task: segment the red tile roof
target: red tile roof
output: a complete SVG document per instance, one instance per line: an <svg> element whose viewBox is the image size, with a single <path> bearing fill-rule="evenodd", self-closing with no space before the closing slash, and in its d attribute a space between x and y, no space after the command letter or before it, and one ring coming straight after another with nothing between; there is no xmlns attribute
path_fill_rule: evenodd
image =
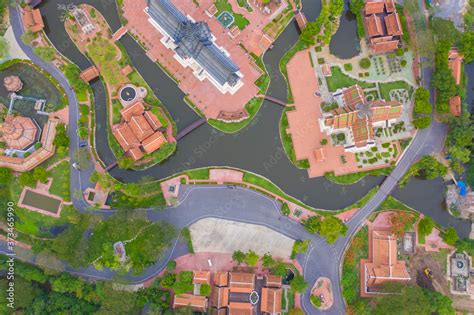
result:
<svg viewBox="0 0 474 315"><path fill-rule="evenodd" d="M371 38L371 46L372 50L376 53L384 53L396 50L398 48L399 40L395 39L392 39L391 35L383 38Z"/></svg>
<svg viewBox="0 0 474 315"><path fill-rule="evenodd" d="M173 306L173 308L180 307L184 307L188 306L192 308L193 310L204 311L207 309L207 304L208 302L206 297L197 295L187 294L182 294L174 297Z"/></svg>
<svg viewBox="0 0 474 315"><path fill-rule="evenodd" d="M227 286L228 284L228 280L229 276L228 272L216 272L214 276L214 285L219 286Z"/></svg>
<svg viewBox="0 0 474 315"><path fill-rule="evenodd" d="M250 293L254 289L255 283L255 276L254 274L244 273L239 273L233 272L231 273L230 274L230 280L229 284L231 292L237 292L246 293L244 292Z"/></svg>
<svg viewBox="0 0 474 315"><path fill-rule="evenodd" d="M459 117L461 114L461 100L460 96L453 96L449 101L450 111L453 116L455 116Z"/></svg>
<svg viewBox="0 0 474 315"><path fill-rule="evenodd" d="M148 123L152 128L152 129L156 131L157 130L161 127L162 127L162 125L158 118L157 118L155 114L154 115L151 111L147 111L143 114L146 119Z"/></svg>
<svg viewBox="0 0 474 315"><path fill-rule="evenodd" d="M397 36L399 36L403 34L403 33L398 13L394 12L395 13L388 14L384 19L386 26L388 35Z"/></svg>
<svg viewBox="0 0 474 315"><path fill-rule="evenodd" d="M264 278L266 278L266 286L269 287L274 287L278 288L281 287L282 283L282 278L281 276L269 275L268 275Z"/></svg>
<svg viewBox="0 0 474 315"><path fill-rule="evenodd" d="M368 15L378 13L382 13L384 10L385 5L385 1L381 0L369 0L367 1L366 1L364 9L365 14Z"/></svg>
<svg viewBox="0 0 474 315"><path fill-rule="evenodd" d="M145 139L142 143L143 148L147 153L151 153L159 149L162 145L162 144L167 142L165 137L164 136L160 131L157 131L149 137Z"/></svg>
<svg viewBox="0 0 474 315"><path fill-rule="evenodd" d="M139 141L142 142L147 138L153 134L154 132L152 128L149 124L146 119L143 115L135 115L137 116L132 116L128 124L131 129Z"/></svg>
<svg viewBox="0 0 474 315"><path fill-rule="evenodd" d="M236 302L230 302L229 305L229 315L249 315L253 314L253 307L250 303Z"/></svg>
<svg viewBox="0 0 474 315"><path fill-rule="evenodd" d="M327 77L333 76L332 75L332 73L331 68L329 64L324 64L321 66L322 74Z"/></svg>
<svg viewBox="0 0 474 315"><path fill-rule="evenodd" d="M29 6L25 6L23 9L22 16L23 23L25 28L30 31L33 32L37 32L41 31L44 27L44 25L40 10L38 9L33 9Z"/></svg>
<svg viewBox="0 0 474 315"><path fill-rule="evenodd" d="M124 120L128 122L134 116L143 114L145 110L145 108L142 102L137 102L124 108L120 111L121 115L124 119Z"/></svg>
<svg viewBox="0 0 474 315"><path fill-rule="evenodd" d="M121 146L124 150L125 151L127 151L132 148L140 146L140 143L131 129L127 123L123 122L118 126L116 128L113 132L113 134Z"/></svg>
<svg viewBox="0 0 474 315"><path fill-rule="evenodd" d="M261 311L266 313L273 314L278 314L282 312L282 289L280 288L277 289L273 288L262 288L261 295Z"/></svg>
<svg viewBox="0 0 474 315"><path fill-rule="evenodd" d="M396 11L396 8L393 0L386 0L385 3L385 8L388 13L391 13Z"/></svg>
<svg viewBox="0 0 474 315"><path fill-rule="evenodd" d="M220 308L228 306L229 302L229 288L225 287L214 287L212 293L212 305L217 308Z"/></svg>
<svg viewBox="0 0 474 315"><path fill-rule="evenodd" d="M355 85L350 87L343 90L343 97L345 105L352 109L355 109L356 104L365 103L365 100L366 101L364 93L361 87L357 85Z"/></svg>
<svg viewBox="0 0 474 315"><path fill-rule="evenodd" d="M324 148L314 149L314 155L316 159L317 162L322 162L326 160L325 152Z"/></svg>
<svg viewBox="0 0 474 315"><path fill-rule="evenodd" d="M367 30L368 35L369 37L380 36L384 35L381 18L374 14L367 16L364 18Z"/></svg>
<svg viewBox="0 0 474 315"><path fill-rule="evenodd" d="M7 148L12 149L16 149L21 150L26 148L31 145L35 142L38 131L37 125L33 122L32 118L20 116L7 115L4 123L0 124L0 139L5 143Z"/></svg>
<svg viewBox="0 0 474 315"><path fill-rule="evenodd" d="M373 230L369 235L369 257L368 261L363 261L363 271L366 275L361 275L362 279L366 279L366 286L372 286L383 282L396 280L401 281L408 281L410 278L404 261L398 261L397 256L397 240L396 236L392 235L390 231L385 231Z"/></svg>
<svg viewBox="0 0 474 315"><path fill-rule="evenodd" d="M128 152L131 157L136 161L140 159L144 156L143 152L139 149L141 148L133 148L128 151Z"/></svg>
<svg viewBox="0 0 474 315"><path fill-rule="evenodd" d="M210 284L210 272L208 271L193 271L193 283L196 284Z"/></svg>
<svg viewBox="0 0 474 315"><path fill-rule="evenodd" d="M451 49L449 52L448 59L448 63L449 67L451 70L453 77L455 80L456 85L459 85L461 82L461 68L463 59L461 55L458 53L457 49Z"/></svg>

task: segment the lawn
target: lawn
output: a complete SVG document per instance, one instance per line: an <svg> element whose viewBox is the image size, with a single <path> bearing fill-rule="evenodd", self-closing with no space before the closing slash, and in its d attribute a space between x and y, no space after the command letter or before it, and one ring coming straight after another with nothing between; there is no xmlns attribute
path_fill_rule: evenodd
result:
<svg viewBox="0 0 474 315"><path fill-rule="evenodd" d="M121 115L120 110L123 108L121 104L118 100L114 99L113 101L112 99L112 120L113 124L117 124L121 122Z"/></svg>
<svg viewBox="0 0 474 315"><path fill-rule="evenodd" d="M294 107L284 107L286 108L282 111L282 115L280 121L280 126L279 128L282 145L287 156L292 163L294 165L299 168L304 169L308 169L310 165L308 159L298 161L296 160L294 148L292 143L292 139L290 135L288 135L286 131L288 127L288 121L287 117L286 112L290 110L294 110Z"/></svg>
<svg viewBox="0 0 474 315"><path fill-rule="evenodd" d="M392 90L403 89L408 90L410 98L413 92L413 87L404 81L394 81L396 82L383 83L379 83L379 87L382 99L389 101L390 99L390 91Z"/></svg>
<svg viewBox="0 0 474 315"><path fill-rule="evenodd" d="M242 30L250 23L243 15L235 13L232 9L231 3L230 5L227 0L216 0L215 3L214 3L218 11L215 15L217 18L222 12L226 11L233 15L234 19L234 23L230 26L236 25L240 30Z"/></svg>
<svg viewBox="0 0 474 315"><path fill-rule="evenodd" d="M331 67L332 76L326 77L327 85L328 83L328 88L330 92L334 92L340 88L352 86L357 84L363 88L372 88L376 86L374 83L369 83L352 78L343 73L340 67L336 66Z"/></svg>
<svg viewBox="0 0 474 315"><path fill-rule="evenodd" d="M389 195L378 208L377 211L390 210L392 209L403 210L413 213L419 216L419 213L417 212L413 209L403 203L395 198Z"/></svg>
<svg viewBox="0 0 474 315"><path fill-rule="evenodd" d="M391 172L393 169L389 167L390 168L386 168L368 171L362 172L358 172L344 175L336 176L333 172L325 174L325 178L337 184L342 185L350 185L358 182L364 178L364 177L369 175L374 176L378 176L383 175L388 176Z"/></svg>
<svg viewBox="0 0 474 315"><path fill-rule="evenodd" d="M199 169L188 170L184 173L189 177L190 180L205 180L209 179L209 168L203 168Z"/></svg>
<svg viewBox="0 0 474 315"><path fill-rule="evenodd" d="M70 174L69 161L63 161L50 171L49 174L53 179L53 181L49 190L50 193L61 197L66 201L71 201L70 190Z"/></svg>

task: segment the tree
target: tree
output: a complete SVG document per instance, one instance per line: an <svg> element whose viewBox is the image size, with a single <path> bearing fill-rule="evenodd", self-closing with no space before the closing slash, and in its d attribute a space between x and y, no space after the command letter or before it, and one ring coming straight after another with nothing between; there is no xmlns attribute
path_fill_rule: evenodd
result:
<svg viewBox="0 0 474 315"><path fill-rule="evenodd" d="M304 221L304 226L307 231L314 234L317 233L318 233L320 227L321 219L319 216L312 216Z"/></svg>
<svg viewBox="0 0 474 315"><path fill-rule="evenodd" d="M35 180L44 183L46 182L48 178L48 174L45 168L41 166L39 166L35 168L33 172L33 176Z"/></svg>
<svg viewBox="0 0 474 315"><path fill-rule="evenodd" d="M209 296L211 291L211 288L209 284L201 284L200 291L200 295L203 296Z"/></svg>
<svg viewBox="0 0 474 315"><path fill-rule="evenodd" d="M115 290L112 288L112 284L107 283L104 287L102 294L101 305L97 313L98 314L131 314L135 307L136 303L137 295L131 292L126 291L122 290ZM80 313L83 314L84 312Z"/></svg>
<svg viewBox="0 0 474 315"><path fill-rule="evenodd" d="M259 259L259 255L255 252L252 250L248 250L250 251L246 254L245 261L248 266L255 266L257 263Z"/></svg>
<svg viewBox="0 0 474 315"><path fill-rule="evenodd" d="M28 30L21 36L21 40L27 45L30 45L32 41L36 38L36 34Z"/></svg>
<svg viewBox="0 0 474 315"><path fill-rule="evenodd" d="M10 182L12 178L12 173L11 169L2 167L0 167L0 185L2 184L6 184Z"/></svg>
<svg viewBox="0 0 474 315"><path fill-rule="evenodd" d="M124 169L128 169L132 168L134 164L134 160L132 158L126 157L125 156L118 159L118 164L119 168Z"/></svg>
<svg viewBox="0 0 474 315"><path fill-rule="evenodd" d="M160 285L165 288L169 288L173 287L173 286L176 281L176 275L173 273L166 273L161 280Z"/></svg>
<svg viewBox="0 0 474 315"><path fill-rule="evenodd" d="M429 127L431 123L431 118L430 116L427 116L423 117L413 120L413 126L417 129L424 129Z"/></svg>
<svg viewBox="0 0 474 315"><path fill-rule="evenodd" d="M411 229L412 228L415 221L415 217L411 214L403 211L396 211L395 213L391 215L390 219L391 225L391 229L390 227L391 232L397 236L403 236L406 232L406 231Z"/></svg>
<svg viewBox="0 0 474 315"><path fill-rule="evenodd" d="M430 94L429 90L422 87L421 87L416 90L415 94L415 98L414 113L417 114L431 114L432 112L432 106L430 102Z"/></svg>
<svg viewBox="0 0 474 315"><path fill-rule="evenodd" d="M177 295L189 292L193 290L193 282L192 284L193 277L193 273L190 271L183 271L178 274L178 275L177 279L173 286L174 293Z"/></svg>
<svg viewBox="0 0 474 315"><path fill-rule="evenodd" d="M449 227L442 232L442 238L445 243L449 245L454 246L459 239L459 237L455 228L451 227Z"/></svg>
<svg viewBox="0 0 474 315"><path fill-rule="evenodd" d="M75 91L79 93L83 92L88 89L88 84L80 78L80 75L81 71L79 67L74 64L69 64L65 66L63 70L68 81Z"/></svg>
<svg viewBox="0 0 474 315"><path fill-rule="evenodd" d="M69 143L70 143L69 137L67 134L67 132L65 124L58 124L56 128L56 135L54 140L53 143L56 146L65 147L69 147Z"/></svg>
<svg viewBox="0 0 474 315"><path fill-rule="evenodd" d="M348 228L340 219L334 216L329 216L324 219L320 224L319 234L324 237L325 237L327 242L331 244L335 243L340 234L341 235L345 236L347 232Z"/></svg>
<svg viewBox="0 0 474 315"><path fill-rule="evenodd" d="M35 48L34 49L34 53L39 56L42 60L46 62L50 62L53 61L56 53L55 49L51 47L37 47Z"/></svg>
<svg viewBox="0 0 474 315"><path fill-rule="evenodd" d="M311 295L310 298L311 303L317 308L321 307L322 302L320 297L319 296Z"/></svg>
<svg viewBox="0 0 474 315"><path fill-rule="evenodd" d="M296 275L290 282L290 286L293 291L299 293L303 293L304 291L308 286L308 285L305 281L303 276L300 275Z"/></svg>
<svg viewBox="0 0 474 315"><path fill-rule="evenodd" d="M23 174L22 172L18 178L18 183L22 186L35 187L37 182L34 177L33 172L24 172Z"/></svg>
<svg viewBox="0 0 474 315"><path fill-rule="evenodd" d="M460 46L460 50L464 57L464 61L467 63L474 61L474 31L472 30L466 30L463 34L461 39Z"/></svg>
<svg viewBox="0 0 474 315"><path fill-rule="evenodd" d="M171 272L175 270L177 264L175 260L170 260L167 264L167 270Z"/></svg>
<svg viewBox="0 0 474 315"><path fill-rule="evenodd" d="M432 218L428 216L425 216L418 224L418 233L425 236L430 234L431 233L434 226L434 222Z"/></svg>
<svg viewBox="0 0 474 315"><path fill-rule="evenodd" d="M367 69L370 68L371 64L370 59L368 58L362 58L359 63L359 64L363 69Z"/></svg>
<svg viewBox="0 0 474 315"><path fill-rule="evenodd" d="M232 259L240 265L246 258L246 254L239 250L236 251L234 251L232 255Z"/></svg>
<svg viewBox="0 0 474 315"><path fill-rule="evenodd" d="M273 258L271 254L269 253L267 253L263 255L262 260L262 266L267 269L272 267L274 264L275 263Z"/></svg>
<svg viewBox="0 0 474 315"><path fill-rule="evenodd" d="M87 127L83 126L82 126L77 129L77 135L82 139L87 139L88 135L88 131Z"/></svg>

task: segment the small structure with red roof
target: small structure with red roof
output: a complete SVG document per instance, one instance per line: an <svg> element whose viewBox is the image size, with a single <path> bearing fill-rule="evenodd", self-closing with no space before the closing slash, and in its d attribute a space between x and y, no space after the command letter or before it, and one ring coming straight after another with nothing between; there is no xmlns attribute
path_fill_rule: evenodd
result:
<svg viewBox="0 0 474 315"><path fill-rule="evenodd" d="M26 30L35 33L41 31L44 27L44 23L39 9L33 9L31 6L27 5L21 10L23 24Z"/></svg>
<svg viewBox="0 0 474 315"><path fill-rule="evenodd" d="M456 85L459 85L461 82L461 77L463 57L459 54L458 49L454 48L449 51L448 56L448 65L451 71ZM450 112L453 116L461 116L461 107L462 101L460 96L456 95L449 100L449 104Z"/></svg>

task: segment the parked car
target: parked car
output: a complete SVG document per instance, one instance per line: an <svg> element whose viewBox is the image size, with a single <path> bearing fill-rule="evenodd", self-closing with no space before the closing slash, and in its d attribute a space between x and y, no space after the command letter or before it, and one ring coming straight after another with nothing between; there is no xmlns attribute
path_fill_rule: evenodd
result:
<svg viewBox="0 0 474 315"><path fill-rule="evenodd" d="M80 141L79 146L79 147L83 148L81 147L87 147L87 145L88 145L86 141Z"/></svg>

